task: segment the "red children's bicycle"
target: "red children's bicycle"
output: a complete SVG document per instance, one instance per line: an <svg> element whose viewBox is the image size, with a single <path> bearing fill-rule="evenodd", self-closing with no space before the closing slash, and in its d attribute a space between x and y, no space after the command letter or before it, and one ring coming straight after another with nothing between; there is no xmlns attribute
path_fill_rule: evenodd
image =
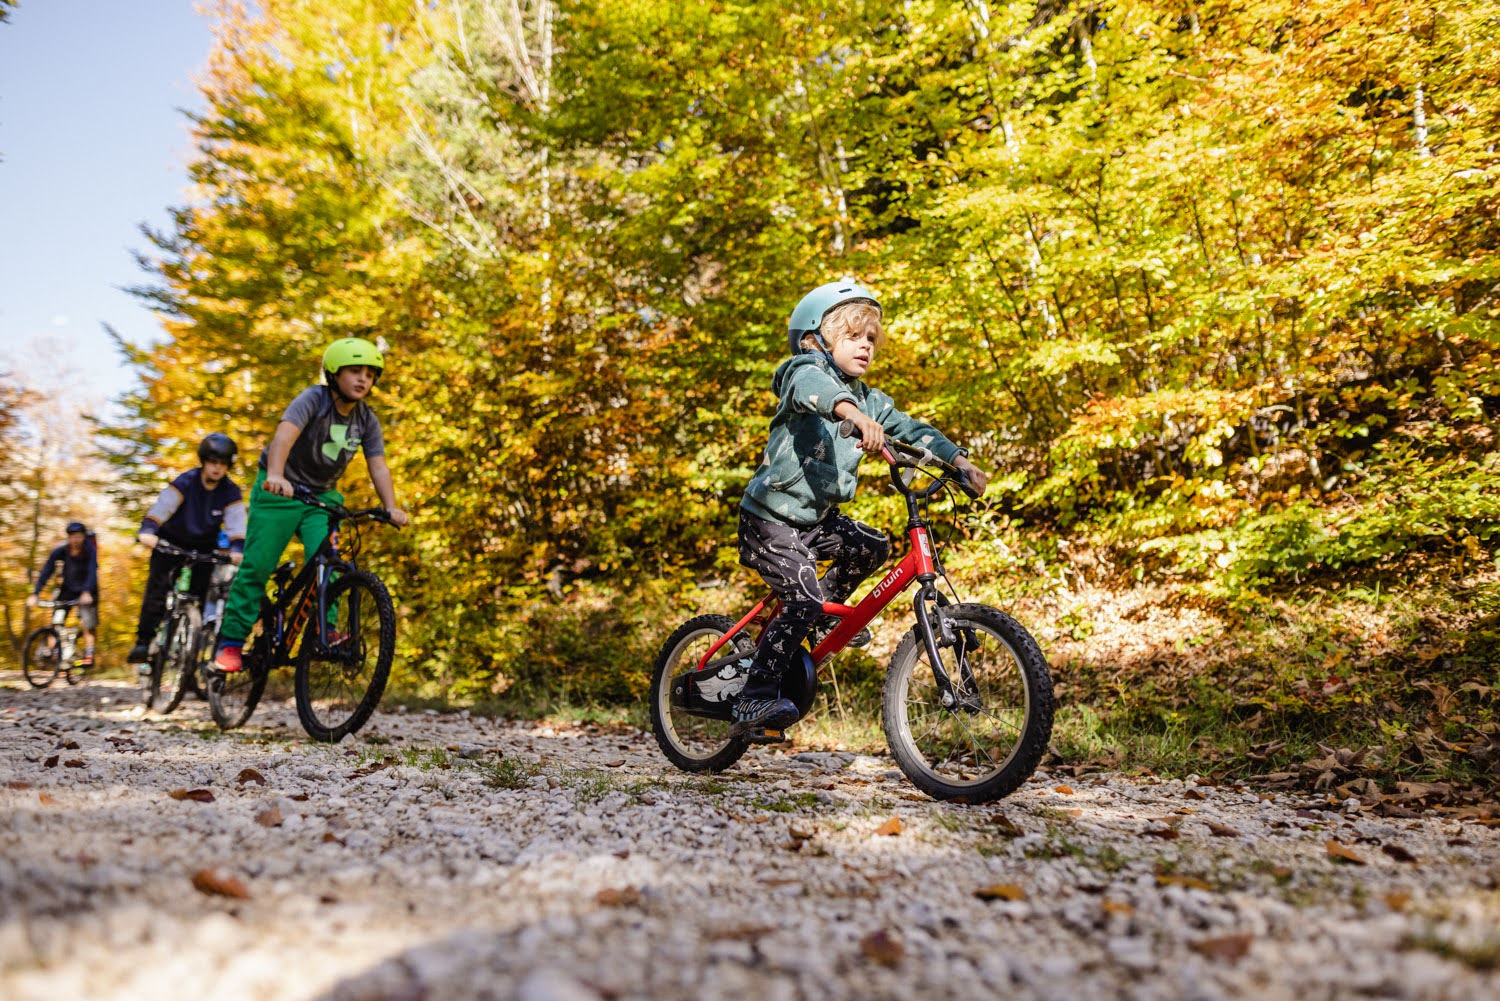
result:
<svg viewBox="0 0 1500 1001"><path fill-rule="evenodd" d="M905 776L933 798L988 802L1010 794L1032 774L1047 747L1052 728L1053 698L1049 668L1037 643L1021 624L1000 610L983 604L950 602L935 586L939 577L947 579L926 514L931 499L951 485L975 498L962 472L925 450L889 440L883 452L893 483L907 503L909 552L854 606L825 602L823 612L840 620L784 676L782 692L804 717L813 706L818 687L817 666L839 652L898 596L914 585L914 625L894 652L883 686L882 723L890 750ZM680 625L664 643L653 671L650 708L654 733L663 752L676 766L689 772L721 771L739 760L750 743L784 739L778 730L731 737L732 709L745 684L756 643L781 606L774 595L767 595L737 621L725 615L699 615ZM923 488L912 487L919 474L932 480ZM853 434L852 422L844 421L839 433Z"/></svg>

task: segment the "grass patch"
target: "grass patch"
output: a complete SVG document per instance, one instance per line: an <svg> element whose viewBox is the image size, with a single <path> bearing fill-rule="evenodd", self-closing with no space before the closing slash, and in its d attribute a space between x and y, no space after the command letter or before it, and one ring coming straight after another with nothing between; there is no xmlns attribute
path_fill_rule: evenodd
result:
<svg viewBox="0 0 1500 1001"><path fill-rule="evenodd" d="M532 779L542 772L540 766L519 760L513 757L506 757L494 760L486 761L477 766L487 785L493 788L516 790L530 787Z"/></svg>
<svg viewBox="0 0 1500 1001"><path fill-rule="evenodd" d="M799 792L780 797L770 798L764 797L758 798L753 802L757 808L771 812L782 813L790 813L809 808L815 807L818 801L816 794Z"/></svg>

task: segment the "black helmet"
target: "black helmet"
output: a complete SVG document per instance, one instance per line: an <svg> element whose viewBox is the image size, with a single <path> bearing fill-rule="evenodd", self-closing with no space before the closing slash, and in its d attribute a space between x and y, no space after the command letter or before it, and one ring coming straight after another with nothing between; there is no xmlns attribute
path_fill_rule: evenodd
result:
<svg viewBox="0 0 1500 1001"><path fill-rule="evenodd" d="M216 432L208 435L200 442L197 452L200 462L217 461L232 464L237 454L238 448L234 441L223 433Z"/></svg>
<svg viewBox="0 0 1500 1001"><path fill-rule="evenodd" d="M74 533L80 533L87 534L86 526L82 523L77 521L72 521L66 527L65 534L70 535Z"/></svg>

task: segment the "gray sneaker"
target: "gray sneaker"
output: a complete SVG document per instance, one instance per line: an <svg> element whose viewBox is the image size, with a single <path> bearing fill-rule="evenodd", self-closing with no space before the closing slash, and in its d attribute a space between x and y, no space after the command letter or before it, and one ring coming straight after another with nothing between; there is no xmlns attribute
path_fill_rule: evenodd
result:
<svg viewBox="0 0 1500 1001"><path fill-rule="evenodd" d="M733 723L730 730L730 737L749 736L753 739L767 730L779 731L796 722L800 715L796 706L791 700L783 698L769 699L747 699L741 698L733 708Z"/></svg>

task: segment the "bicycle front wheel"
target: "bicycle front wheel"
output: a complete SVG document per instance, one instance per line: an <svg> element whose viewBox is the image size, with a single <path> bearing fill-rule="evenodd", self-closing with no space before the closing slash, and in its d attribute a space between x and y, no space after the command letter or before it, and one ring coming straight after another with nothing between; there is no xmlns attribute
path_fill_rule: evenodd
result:
<svg viewBox="0 0 1500 1001"><path fill-rule="evenodd" d="M391 597L383 583L370 572L360 570L347 572L326 588L325 597L328 619L320 638L319 622L310 622L302 640L295 673L295 697L299 718L306 732L315 740L333 743L360 729L373 713L383 693L394 656L395 614Z"/></svg>
<svg viewBox="0 0 1500 1001"><path fill-rule="evenodd" d="M61 644L59 635L55 627L45 626L35 630L28 636L23 649L22 667L25 678L33 688L45 688L54 681L62 669Z"/></svg>
<svg viewBox="0 0 1500 1001"><path fill-rule="evenodd" d="M938 647L951 687L947 706L917 628L912 628L894 653L884 686L882 722L891 752L903 772L918 788L937 799L987 802L1009 795L1033 773L1048 745L1052 728L1053 698L1049 669L1037 642L1017 621L997 609L976 603L946 606L935 613L946 618L954 643Z"/></svg>
<svg viewBox="0 0 1500 1001"><path fill-rule="evenodd" d="M265 618L271 613L268 601L262 606L262 614L253 627L242 648L242 670L233 674L224 674L210 665L205 669L207 693L212 718L222 730L234 729L244 724L253 713L265 689L272 663L275 639L265 631Z"/></svg>
<svg viewBox="0 0 1500 1001"><path fill-rule="evenodd" d="M164 714L172 712L181 702L193 668L194 640L199 626L200 612L195 604L180 605L168 623L163 650L153 668L151 696L148 706Z"/></svg>

